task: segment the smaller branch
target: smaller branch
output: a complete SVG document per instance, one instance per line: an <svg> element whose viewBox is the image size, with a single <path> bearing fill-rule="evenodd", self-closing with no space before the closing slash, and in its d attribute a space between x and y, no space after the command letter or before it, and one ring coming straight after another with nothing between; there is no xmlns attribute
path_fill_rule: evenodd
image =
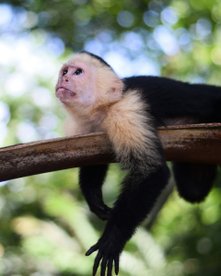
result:
<svg viewBox="0 0 221 276"><path fill-rule="evenodd" d="M5 147L0 149L0 181L42 173L87 165L108 163L114 161L114 154L112 150L111 145L106 135L102 133L95 133L95 134L42 141ZM213 164L221 164L221 123L216 124L205 124L178 126L172 126L159 129L159 135L166 153L167 160L195 162Z"/></svg>

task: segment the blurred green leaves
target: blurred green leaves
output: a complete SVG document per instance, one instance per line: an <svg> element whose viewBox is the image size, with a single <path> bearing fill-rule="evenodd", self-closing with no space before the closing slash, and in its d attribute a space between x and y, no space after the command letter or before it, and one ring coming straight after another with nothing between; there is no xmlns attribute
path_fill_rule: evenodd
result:
<svg viewBox="0 0 221 276"><path fill-rule="evenodd" d="M0 81L1 85L0 98L0 146L55 137L63 135L64 111L54 97L54 87L60 65L73 52L83 48L103 56L121 76L133 74L159 74L193 82L207 82L221 85L220 75L221 69L221 2L217 0L186 0L172 0L168 1L156 0L131 1L89 0L45 1L5 0L0 3ZM67 170L0 183L0 275L90 275L94 257L84 257L85 251L96 242L105 224L91 214L78 188L78 170ZM147 231L144 224L126 246L126 250L122 255L121 275L186 276L186 275L213 276L220 275L221 238L221 193L220 189L221 173L212 192L203 204L191 205L185 202L174 192L160 213L151 231ZM119 184L123 176L117 165L112 165L104 189L105 200L111 207L120 189Z"/></svg>

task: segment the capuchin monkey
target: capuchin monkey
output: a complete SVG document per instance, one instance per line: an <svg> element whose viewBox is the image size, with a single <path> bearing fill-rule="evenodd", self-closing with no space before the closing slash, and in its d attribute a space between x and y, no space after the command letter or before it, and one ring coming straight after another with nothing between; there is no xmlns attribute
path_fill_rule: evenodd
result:
<svg viewBox="0 0 221 276"><path fill-rule="evenodd" d="M97 251L93 269L93 275L95 275L100 265L100 276L110 276L114 268L116 276L119 272L119 257L126 243L133 235L137 227L151 211L157 199L168 182L169 172L160 140L156 128L160 126L167 126L177 121L181 123L221 122L221 88L216 86L200 84L190 84L161 77L141 76L120 79L109 65L101 58L88 52L83 51L75 55L61 68L56 88L56 95L63 104L70 116L68 127L73 135L85 134L98 131L105 132L113 147L116 159L128 173L122 183L122 189L112 209L104 204L102 194L102 186L109 166L103 165L85 166L80 169L80 187L90 208L98 217L107 221L103 234L96 244L87 251L86 256ZM180 196L190 202L200 202L206 197L212 187L216 174L216 165L192 164L176 162L173 167L177 188Z"/></svg>

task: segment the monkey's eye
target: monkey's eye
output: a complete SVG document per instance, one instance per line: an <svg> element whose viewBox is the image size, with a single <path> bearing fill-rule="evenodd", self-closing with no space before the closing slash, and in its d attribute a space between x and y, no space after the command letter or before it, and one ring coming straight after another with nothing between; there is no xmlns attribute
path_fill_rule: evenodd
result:
<svg viewBox="0 0 221 276"><path fill-rule="evenodd" d="M83 70L81 68L77 68L75 72L74 71L74 75L79 75L83 73Z"/></svg>
<svg viewBox="0 0 221 276"><path fill-rule="evenodd" d="M68 69L64 69L62 72L62 74L63 76L67 74L68 73Z"/></svg>

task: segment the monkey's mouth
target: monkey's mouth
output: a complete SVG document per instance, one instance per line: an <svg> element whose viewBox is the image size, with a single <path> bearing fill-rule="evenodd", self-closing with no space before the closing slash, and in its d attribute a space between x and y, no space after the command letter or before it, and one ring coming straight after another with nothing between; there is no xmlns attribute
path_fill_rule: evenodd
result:
<svg viewBox="0 0 221 276"><path fill-rule="evenodd" d="M56 95L62 102L66 102L70 100L75 97L76 97L77 94L74 92L66 88L61 86L62 87L57 87L56 90Z"/></svg>

